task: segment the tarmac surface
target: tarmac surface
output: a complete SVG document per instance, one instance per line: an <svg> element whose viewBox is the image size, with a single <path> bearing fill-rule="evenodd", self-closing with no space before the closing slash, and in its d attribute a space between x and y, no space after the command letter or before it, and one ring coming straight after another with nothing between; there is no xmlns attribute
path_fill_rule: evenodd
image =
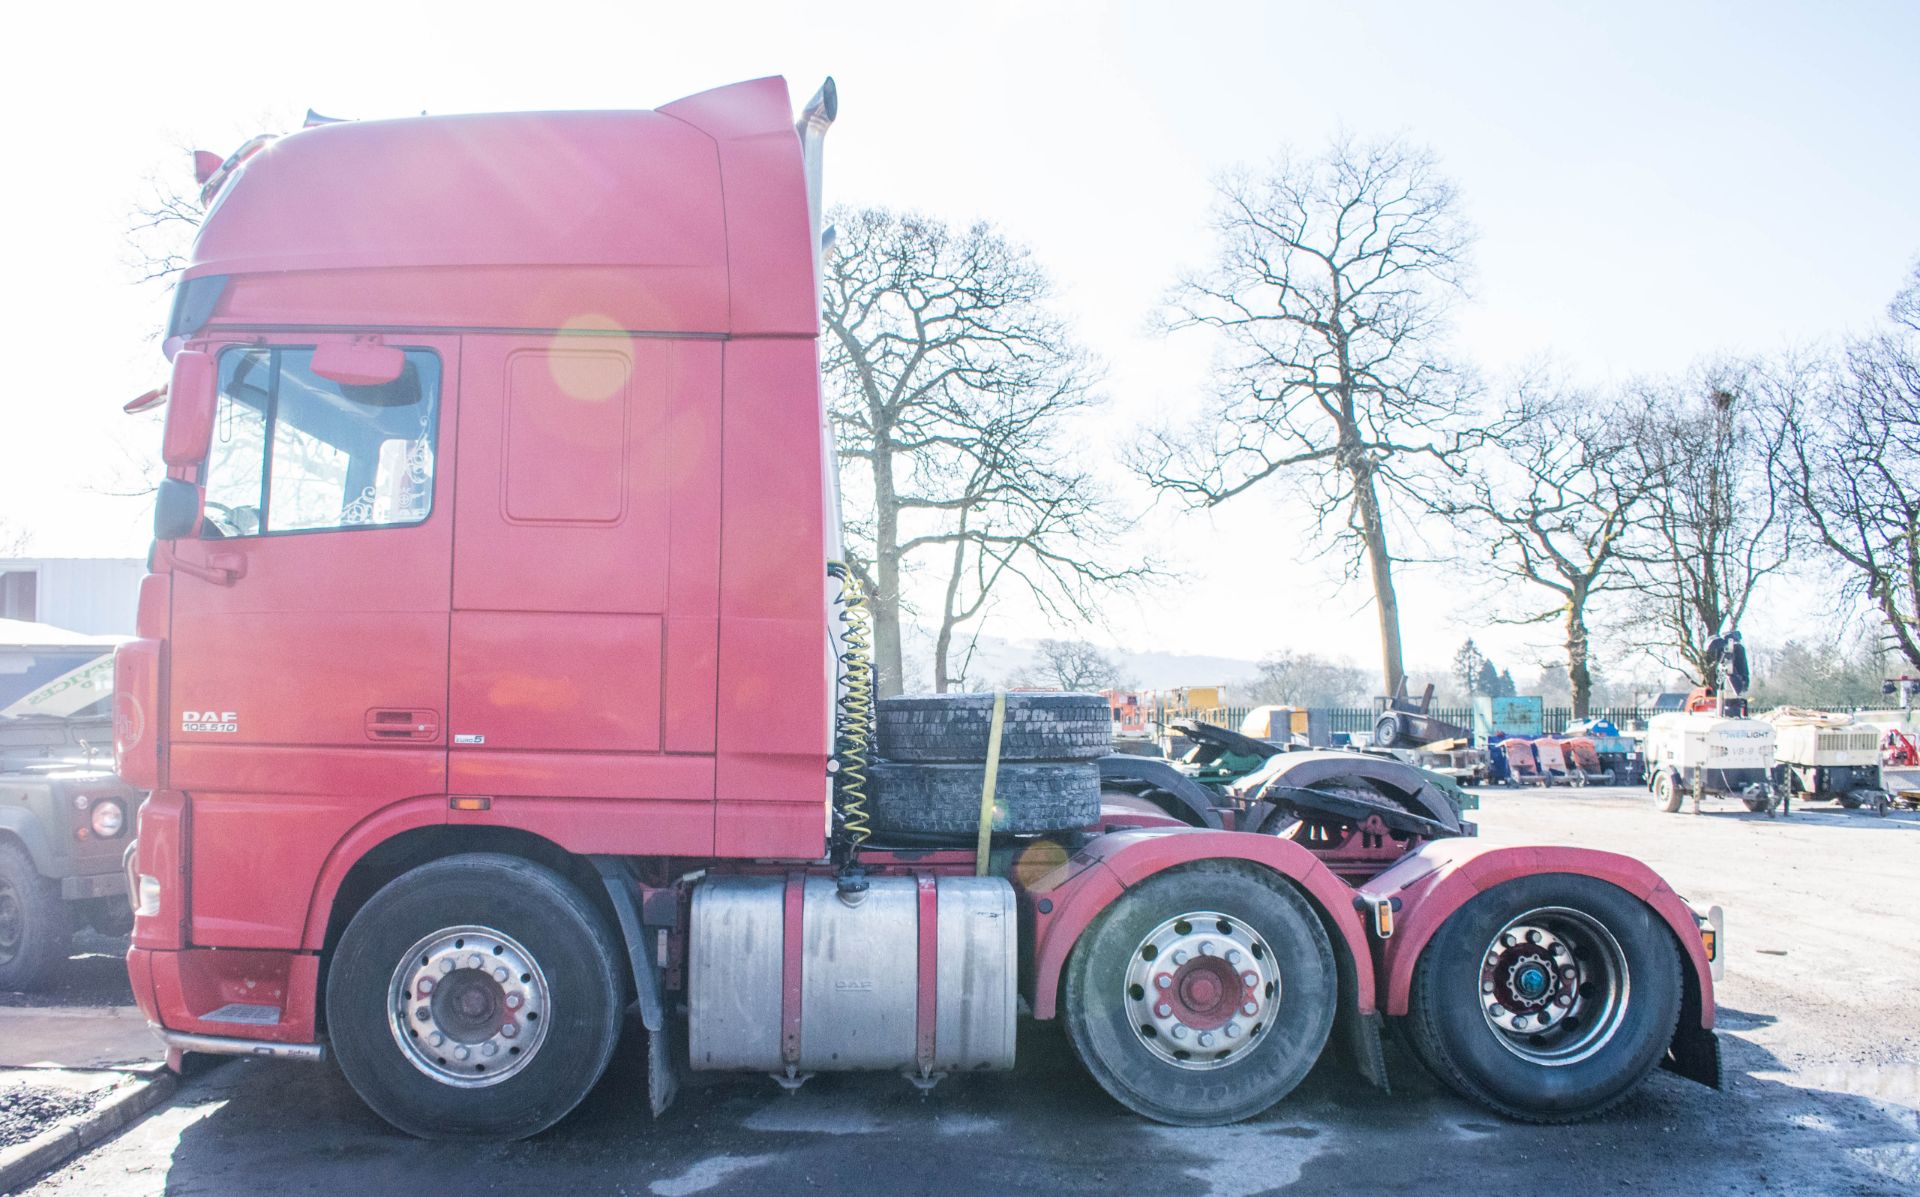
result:
<svg viewBox="0 0 1920 1197"><path fill-rule="evenodd" d="M1730 1087L1718 1093L1658 1071L1637 1094L1592 1122L1555 1128L1514 1124L1451 1095L1390 1042L1393 1094L1380 1094L1328 1063L1276 1108L1246 1124L1216 1129L1162 1128L1117 1108L1079 1068L1056 1025L1026 1023L1015 1073L950 1078L924 1099L897 1076L820 1076L791 1097L757 1076L696 1080L661 1121L647 1115L642 1036L630 1033L611 1072L575 1114L539 1138L512 1144L423 1143L395 1133L362 1106L334 1067L237 1060L188 1080L172 1103L39 1183L35 1195L487 1191L650 1194L659 1197L741 1193L1184 1193L1239 1197L1268 1192L1481 1193L1911 1193L1920 1190L1920 976L1910 929L1920 897L1920 814L1873 815L1818 806L1776 820L1712 802L1703 817L1657 813L1640 790L1483 791L1482 833L1490 841L1574 843L1632 853L1650 861L1689 900L1726 906L1728 973L1718 997Z"/></svg>

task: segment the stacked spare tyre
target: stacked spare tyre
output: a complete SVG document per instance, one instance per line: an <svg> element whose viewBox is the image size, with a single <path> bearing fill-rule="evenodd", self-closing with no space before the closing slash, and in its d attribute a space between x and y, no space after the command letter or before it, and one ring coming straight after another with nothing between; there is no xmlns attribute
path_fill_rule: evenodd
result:
<svg viewBox="0 0 1920 1197"><path fill-rule="evenodd" d="M877 763L869 768L870 817L876 832L931 837L974 837L979 829L995 698L991 692L893 696L877 703ZM1101 783L1096 759L1113 751L1109 701L1097 693L1006 693L990 826L994 834L1039 834L1087 827L1099 819Z"/></svg>

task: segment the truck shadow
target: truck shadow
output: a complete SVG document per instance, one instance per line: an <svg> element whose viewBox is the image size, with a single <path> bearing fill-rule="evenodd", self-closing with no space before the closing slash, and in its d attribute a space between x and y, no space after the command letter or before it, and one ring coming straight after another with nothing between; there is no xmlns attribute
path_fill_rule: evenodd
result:
<svg viewBox="0 0 1920 1197"><path fill-rule="evenodd" d="M573 1115L542 1136L516 1143L463 1144L416 1141L391 1130L362 1106L335 1068L243 1061L222 1066L182 1089L185 1124L164 1163L164 1191L451 1191L470 1187L658 1194L870 1191L894 1193L1023 1192L1114 1194L1163 1188L1235 1197L1288 1186L1295 1192L1536 1191L1547 1168L1569 1192L1619 1187L1690 1194L1744 1189L1863 1194L1906 1190L1920 1171L1920 1118L1911 1108L1796 1082L1778 1058L1736 1033L1725 1034L1729 1088L1719 1094L1660 1072L1628 1100L1594 1120L1566 1127L1510 1122L1453 1096L1390 1044L1393 1094L1381 1094L1325 1061L1292 1096L1262 1117L1228 1128L1174 1128L1155 1125L1118 1107L1084 1075L1057 1026L1026 1023L1022 1029L1018 1072L952 1077L925 1098L898 1078L867 1075L820 1076L789 1097L762 1077L695 1079L662 1120L647 1115L643 1034L633 1026L606 1078ZM1746 1031L1767 1018L1723 1008L1724 1025Z"/></svg>

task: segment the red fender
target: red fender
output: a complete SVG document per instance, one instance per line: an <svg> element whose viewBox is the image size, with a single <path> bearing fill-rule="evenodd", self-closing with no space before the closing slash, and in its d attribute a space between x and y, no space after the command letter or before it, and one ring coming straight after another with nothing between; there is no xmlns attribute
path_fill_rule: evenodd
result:
<svg viewBox="0 0 1920 1197"><path fill-rule="evenodd" d="M1101 911L1126 890L1167 869L1200 860L1218 859L1249 862L1266 867L1297 883L1336 930L1335 949L1344 950L1355 972L1359 1013L1374 1012L1375 976L1363 923L1353 904L1356 894L1303 846L1269 835L1185 828L1113 832L1091 841L1064 864L1026 888L1025 898L1033 919L1033 992L1029 995L1036 1019L1055 1017L1060 978L1073 945Z"/></svg>
<svg viewBox="0 0 1920 1197"><path fill-rule="evenodd" d="M325 937L337 893L350 870L368 851L404 832L448 823L447 798L441 795L411 798L382 808L355 825L336 845L326 859L316 880L302 938L302 951L317 951L325 947Z"/></svg>
<svg viewBox="0 0 1920 1197"><path fill-rule="evenodd" d="M1399 898L1401 905L1395 916L1396 934L1378 945L1385 1013L1403 1016L1408 1010L1413 973L1421 952L1448 917L1478 893L1517 878L1552 873L1584 875L1612 884L1648 904L1671 928L1696 977L1701 997L1701 1027L1711 1029L1714 1024L1713 982L1694 911L1647 865L1630 857L1586 848L1552 846L1496 847L1470 839L1450 839L1427 844L1366 884L1362 892L1369 899Z"/></svg>

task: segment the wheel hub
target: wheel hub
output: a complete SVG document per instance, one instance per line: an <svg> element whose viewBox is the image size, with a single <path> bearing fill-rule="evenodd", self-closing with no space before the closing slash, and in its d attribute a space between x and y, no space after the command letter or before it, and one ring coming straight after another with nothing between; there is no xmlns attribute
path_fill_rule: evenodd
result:
<svg viewBox="0 0 1920 1197"><path fill-rule="evenodd" d="M1480 971L1480 993L1485 1019L1508 1049L1535 1063L1554 1065L1571 1063L1589 1056L1611 1038L1626 1010L1627 974L1624 954L1609 930L1588 915L1568 908L1542 908L1513 919L1495 935L1484 954Z"/></svg>
<svg viewBox="0 0 1920 1197"><path fill-rule="evenodd" d="M1266 1011L1279 998L1280 978L1270 950L1249 929L1216 912L1192 912L1166 921L1147 935L1133 955L1125 978L1126 1008L1136 1036L1155 1056L1186 1069L1206 1069L1220 1066L1265 1035L1270 1020Z"/></svg>
<svg viewBox="0 0 1920 1197"><path fill-rule="evenodd" d="M523 1069L546 1038L548 987L544 973L529 951L512 938L487 927L463 926L442 930L419 941L398 963L389 986L389 1023L397 1043L413 1066L440 1082L459 1087L479 1087L499 1083Z"/></svg>

